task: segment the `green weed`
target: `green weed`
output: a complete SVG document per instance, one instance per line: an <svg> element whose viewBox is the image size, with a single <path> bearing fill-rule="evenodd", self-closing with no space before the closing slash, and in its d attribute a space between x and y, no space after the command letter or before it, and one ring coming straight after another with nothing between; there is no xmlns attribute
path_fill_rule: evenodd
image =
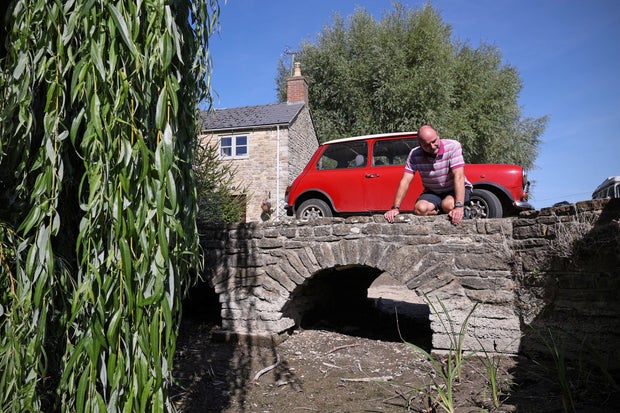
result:
<svg viewBox="0 0 620 413"><path fill-rule="evenodd" d="M450 338L450 346L445 357L435 357L429 352L414 344L406 342L408 346L421 355L430 365L430 370L428 376L431 380L427 384L411 391L409 401L421 391L425 391L428 395L431 408L439 407L449 413L455 413L454 387L461 379L462 368L467 358L473 356L474 352L464 354L463 346L470 318L478 304L474 305L458 329L455 327L455 323L450 316L447 309L443 303L439 300L440 310L425 296L426 300L434 313L438 318L443 328L448 334Z"/></svg>

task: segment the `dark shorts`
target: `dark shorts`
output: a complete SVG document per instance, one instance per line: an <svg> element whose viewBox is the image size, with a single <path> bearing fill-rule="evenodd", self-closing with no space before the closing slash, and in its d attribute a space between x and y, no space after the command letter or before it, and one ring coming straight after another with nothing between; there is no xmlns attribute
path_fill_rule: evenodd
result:
<svg viewBox="0 0 620 413"><path fill-rule="evenodd" d="M436 210L441 211L441 201L448 196L455 196L454 190L441 193L433 193L435 192L424 190L416 202L420 200L424 200L433 204ZM470 202L471 188L470 187L465 187L465 197L464 202L466 205Z"/></svg>

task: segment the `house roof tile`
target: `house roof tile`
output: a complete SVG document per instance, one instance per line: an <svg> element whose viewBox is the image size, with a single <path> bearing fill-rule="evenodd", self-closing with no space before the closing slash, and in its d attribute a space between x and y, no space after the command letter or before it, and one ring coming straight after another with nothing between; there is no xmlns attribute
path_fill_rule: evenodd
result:
<svg viewBox="0 0 620 413"><path fill-rule="evenodd" d="M206 131L249 128L271 125L289 125L296 117L304 106L303 102L298 103L282 103L222 109L216 109L210 112L206 111L201 112L202 124L202 130Z"/></svg>

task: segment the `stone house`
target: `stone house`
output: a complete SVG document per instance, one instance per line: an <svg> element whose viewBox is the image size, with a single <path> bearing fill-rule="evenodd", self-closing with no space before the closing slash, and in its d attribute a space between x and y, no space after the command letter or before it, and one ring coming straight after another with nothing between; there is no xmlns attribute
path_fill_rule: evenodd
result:
<svg viewBox="0 0 620 413"><path fill-rule="evenodd" d="M281 220L286 216L284 196L286 188L301 172L318 146L318 142L308 103L308 85L306 79L302 76L299 63L296 63L293 76L287 79L287 102L207 111L202 112L202 132L199 138L205 143L218 146L220 157L226 162L231 162L237 170L233 192L246 188L246 194L235 194L245 197L246 211L245 221ZM262 206L271 206L266 213Z"/></svg>

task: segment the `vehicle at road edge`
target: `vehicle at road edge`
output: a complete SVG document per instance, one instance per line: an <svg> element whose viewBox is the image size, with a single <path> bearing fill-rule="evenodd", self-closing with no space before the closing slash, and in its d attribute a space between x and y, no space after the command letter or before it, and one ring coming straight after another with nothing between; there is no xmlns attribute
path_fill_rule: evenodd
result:
<svg viewBox="0 0 620 413"><path fill-rule="evenodd" d="M610 176L603 181L594 191L592 195L592 199L615 198L620 198L620 176Z"/></svg>

